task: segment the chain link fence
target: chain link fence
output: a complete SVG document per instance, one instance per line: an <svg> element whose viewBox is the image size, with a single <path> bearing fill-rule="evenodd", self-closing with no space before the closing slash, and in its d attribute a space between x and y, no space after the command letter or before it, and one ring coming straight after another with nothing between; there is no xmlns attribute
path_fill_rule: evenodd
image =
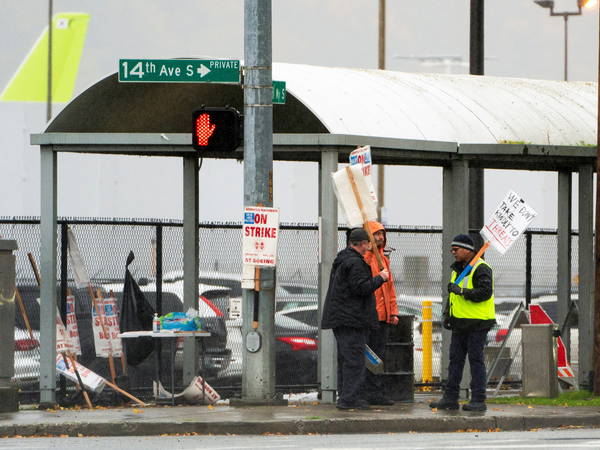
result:
<svg viewBox="0 0 600 450"><path fill-rule="evenodd" d="M108 376L106 360L95 358L91 325L91 303L88 292L75 286L71 266L62 250L67 225L75 235L94 288L106 296L113 290L116 298L120 299L125 273L125 262L130 250L136 255L130 269L152 305L165 313L182 309L183 231L182 222L151 220L120 220L63 218L59 220L58 267L67 267L65 281L76 297L76 310L81 342L85 349L81 361L104 376ZM277 391L296 391L318 386L317 371L318 228L312 224L288 224L281 227L278 249L277 287L276 295ZM221 321L227 335L208 346L204 361L208 382L219 391L237 393L241 391L241 361L242 353L241 322L234 313L241 297L241 223L201 223L200 228L200 294L215 307L214 321ZM442 232L440 228L410 228L389 226L387 230L387 243L400 312L415 315L414 350L415 377L418 384L422 375L421 309L423 300L433 300L433 380L438 383L441 372L441 320L443 295L447 281L441 279ZM16 381L24 392L36 393L39 370L39 306L39 292L27 253L39 262L40 240L39 218L5 218L0 220L0 237L17 240L17 286L24 300L34 334L33 339L27 333L25 324L17 309L15 347ZM498 325L490 334L490 346L500 345L502 328L509 324L511 312L526 296L526 239L520 239L504 257L488 250L486 259L494 269ZM557 236L554 230L528 230L531 237L531 292L533 298L556 299ZM154 374L153 358L144 366L130 371L132 391L140 393L149 387ZM573 235L572 293L577 293L577 236ZM510 369L509 380L520 381L520 359L516 357ZM513 355L517 353L518 337L512 336L508 346ZM338 249L346 245L345 229L339 229ZM162 304L157 299L157 274L162 280ZM167 385L169 380L168 370L163 367L160 379ZM176 375L180 374L181 359L179 351L175 359Z"/></svg>

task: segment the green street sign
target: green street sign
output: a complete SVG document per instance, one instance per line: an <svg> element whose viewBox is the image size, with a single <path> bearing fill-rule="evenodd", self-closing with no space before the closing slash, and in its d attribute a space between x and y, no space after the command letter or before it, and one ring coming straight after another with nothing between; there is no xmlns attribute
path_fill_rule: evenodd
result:
<svg viewBox="0 0 600 450"><path fill-rule="evenodd" d="M273 87L272 103L277 104L286 104L286 81L272 81Z"/></svg>
<svg viewBox="0 0 600 450"><path fill-rule="evenodd" d="M175 82L192 83L207 82L230 83L240 83L240 60L211 60L177 59L162 60L154 59L119 59L118 82Z"/></svg>

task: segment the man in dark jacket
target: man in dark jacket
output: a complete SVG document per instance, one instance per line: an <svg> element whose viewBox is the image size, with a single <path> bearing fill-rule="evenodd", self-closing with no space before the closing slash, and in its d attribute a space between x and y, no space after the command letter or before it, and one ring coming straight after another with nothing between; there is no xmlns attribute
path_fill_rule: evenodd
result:
<svg viewBox="0 0 600 450"><path fill-rule="evenodd" d="M468 354L471 373L471 401L463 406L464 411L486 411L486 373L483 350L487 339L487 333L495 323L493 276L492 268L482 259L475 262L469 274L458 284L454 282L475 256L474 242L469 235L461 234L454 238L450 249L456 261L451 265L452 273L448 289L449 297L444 319L444 327L452 330L448 376L448 382L441 400L431 403L429 407L448 410L458 409L459 392L465 361Z"/></svg>
<svg viewBox="0 0 600 450"><path fill-rule="evenodd" d="M337 409L369 409L368 404L360 398L361 394L360 389L365 377L365 366L364 353L369 329L378 325L373 292L381 286L389 277L388 270L383 270L373 278L370 267L362 257L370 247L368 235L364 229L355 229L350 233L349 246L337 254L332 266L328 290L324 305L321 328L332 329L337 343L338 363L337 378L339 399L337 405Z"/></svg>

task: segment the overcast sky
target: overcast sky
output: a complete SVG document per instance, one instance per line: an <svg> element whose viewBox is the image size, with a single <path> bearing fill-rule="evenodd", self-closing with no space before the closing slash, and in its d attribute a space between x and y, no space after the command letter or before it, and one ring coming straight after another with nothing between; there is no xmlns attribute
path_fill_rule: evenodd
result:
<svg viewBox="0 0 600 450"><path fill-rule="evenodd" d="M76 89L76 95L106 75L116 71L119 58L162 58L209 55L227 58L243 58L243 0L54 0L54 12L87 12L91 17ZM273 61L332 66L377 68L377 48L378 0L273 0ZM563 77L563 20L529 0L487 0L485 7L485 71L487 75L557 80ZM431 66L398 56L459 56L468 62L469 0L387 1L386 65L389 70L416 72L439 72L468 73L467 65ZM47 23L47 2L42 0L0 0L2 11L0 18L0 87L4 87ZM275 201L281 204L283 220L316 222L315 164L277 164L275 174ZM596 81L598 70L598 7L569 19L569 72L571 80ZM64 180L59 195L59 213L65 215L145 216L180 218L181 204L172 201L155 214L148 212L154 203L151 198L143 198L124 206L112 196L105 198L88 187L96 200L91 207L82 204ZM397 193L410 189L416 179L431 175L436 181L424 187L424 194L433 201L426 209L418 199L414 200L415 216L407 217L389 208L390 222L400 224L441 225L441 170L436 168L413 169L410 177L404 167L390 169L391 176L386 178L386 190ZM1 104L0 158L7 158L7 149L35 154L27 144L27 133L43 130L44 105ZM553 176L532 175L524 179L522 174L506 182L505 172L487 170L486 187L491 209L504 194L507 187L523 185L525 192L533 185L537 186L534 196L541 216L538 226L556 226L554 203L556 186ZM233 199L217 211L211 203L210 194L201 193L201 218L208 220L240 220L241 184L222 187L224 197ZM0 203L0 215L39 214L39 201L24 193L22 197ZM241 166L234 162L207 161L202 183L219 183L215 174L241 174ZM114 167L113 160L99 161L97 157L67 157L61 164L61 170L83 166L101 175L103 166ZM17 181L34 185L37 181L37 156L16 161L23 168ZM576 9L576 1L556 0L557 8ZM124 168L119 181L110 181L116 190L128 187L122 179L127 172ZM175 174L180 174L180 162L169 161L165 166ZM138 168L150 170L158 163L145 160L136 163ZM86 183L86 178L75 172L73 182ZM171 195L181 195L178 187ZM281 176L292 172L295 177Z"/></svg>

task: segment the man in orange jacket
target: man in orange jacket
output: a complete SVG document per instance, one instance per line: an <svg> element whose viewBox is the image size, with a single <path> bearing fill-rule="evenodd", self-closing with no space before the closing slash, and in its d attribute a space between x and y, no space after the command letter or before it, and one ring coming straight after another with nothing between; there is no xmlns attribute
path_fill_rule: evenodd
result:
<svg viewBox="0 0 600 450"><path fill-rule="evenodd" d="M379 323L379 327L370 331L367 340L367 345L379 356L383 358L389 333L389 325L398 325L398 311L396 295L389 258L383 254L386 243L386 233L383 225L375 221L370 221L368 225L378 248L366 252L364 256L365 261L370 265L373 276L380 273L375 251L379 252L385 268L389 273L389 280L374 292L376 303L376 309ZM383 377L367 371L367 375L362 390L365 400L372 405L393 405L393 401L389 397L385 389Z"/></svg>

